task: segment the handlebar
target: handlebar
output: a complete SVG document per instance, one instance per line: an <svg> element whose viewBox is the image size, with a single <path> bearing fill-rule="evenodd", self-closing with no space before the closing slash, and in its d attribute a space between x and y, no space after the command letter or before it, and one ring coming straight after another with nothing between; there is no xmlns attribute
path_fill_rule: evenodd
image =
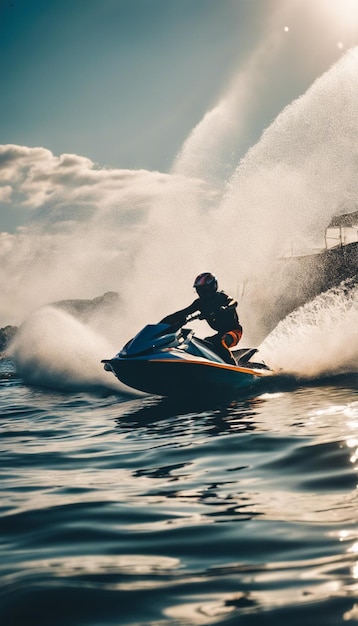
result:
<svg viewBox="0 0 358 626"><path fill-rule="evenodd" d="M185 320L184 324L190 321L192 321L200 318L201 317L201 313L199 311L198 313L187 316Z"/></svg>
<svg viewBox="0 0 358 626"><path fill-rule="evenodd" d="M165 323L170 325L173 329L178 330L186 324L186 323L194 320L200 318L201 314L200 312L194 314L183 317L177 316L174 314L172 314L168 316L161 320L161 323Z"/></svg>

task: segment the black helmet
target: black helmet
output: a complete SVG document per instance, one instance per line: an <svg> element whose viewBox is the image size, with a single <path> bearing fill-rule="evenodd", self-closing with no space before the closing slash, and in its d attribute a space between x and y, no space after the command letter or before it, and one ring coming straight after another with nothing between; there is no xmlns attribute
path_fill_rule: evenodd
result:
<svg viewBox="0 0 358 626"><path fill-rule="evenodd" d="M197 292L199 296L206 296L216 292L218 288L218 283L216 278L212 273L206 272L197 276L195 280L193 285Z"/></svg>

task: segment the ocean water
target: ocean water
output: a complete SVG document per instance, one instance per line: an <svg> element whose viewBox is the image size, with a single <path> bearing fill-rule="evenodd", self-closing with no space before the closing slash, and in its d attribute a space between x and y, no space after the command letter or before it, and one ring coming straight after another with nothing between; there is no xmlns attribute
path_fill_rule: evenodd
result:
<svg viewBox="0 0 358 626"><path fill-rule="evenodd" d="M26 386L8 358L0 362L1 449L0 552L0 623L5 626L92 626L263 625L326 626L358 622L358 376L354 374L317 378L313 381L280 381L260 395L211 404L203 399L184 405L152 396L136 397L109 390L92 392L60 391Z"/></svg>

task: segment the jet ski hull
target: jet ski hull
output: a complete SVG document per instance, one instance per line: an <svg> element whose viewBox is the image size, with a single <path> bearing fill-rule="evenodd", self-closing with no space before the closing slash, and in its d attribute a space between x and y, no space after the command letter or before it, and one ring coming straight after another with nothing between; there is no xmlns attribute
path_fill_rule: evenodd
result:
<svg viewBox="0 0 358 626"><path fill-rule="evenodd" d="M212 394L226 394L244 389L248 389L264 377L270 374L270 370L245 368L231 365L195 360L168 359L162 358L137 360L123 359L116 357L106 362L118 379L128 386L141 391L160 396Z"/></svg>

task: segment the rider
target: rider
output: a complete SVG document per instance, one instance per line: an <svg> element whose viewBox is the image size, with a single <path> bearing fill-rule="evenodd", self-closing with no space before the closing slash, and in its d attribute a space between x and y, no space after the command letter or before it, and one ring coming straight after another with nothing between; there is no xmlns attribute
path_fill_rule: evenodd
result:
<svg viewBox="0 0 358 626"><path fill-rule="evenodd" d="M218 291L218 283L216 277L208 271L197 276L193 285L199 297L189 306L170 315L161 320L164 323L181 325L185 323L187 316L197 311L200 311L199 319L205 319L211 328L218 332L210 337L204 339L212 344L216 353L227 362L232 364L236 363L230 351L240 341L242 334L242 330L236 309L238 302L222 291Z"/></svg>

